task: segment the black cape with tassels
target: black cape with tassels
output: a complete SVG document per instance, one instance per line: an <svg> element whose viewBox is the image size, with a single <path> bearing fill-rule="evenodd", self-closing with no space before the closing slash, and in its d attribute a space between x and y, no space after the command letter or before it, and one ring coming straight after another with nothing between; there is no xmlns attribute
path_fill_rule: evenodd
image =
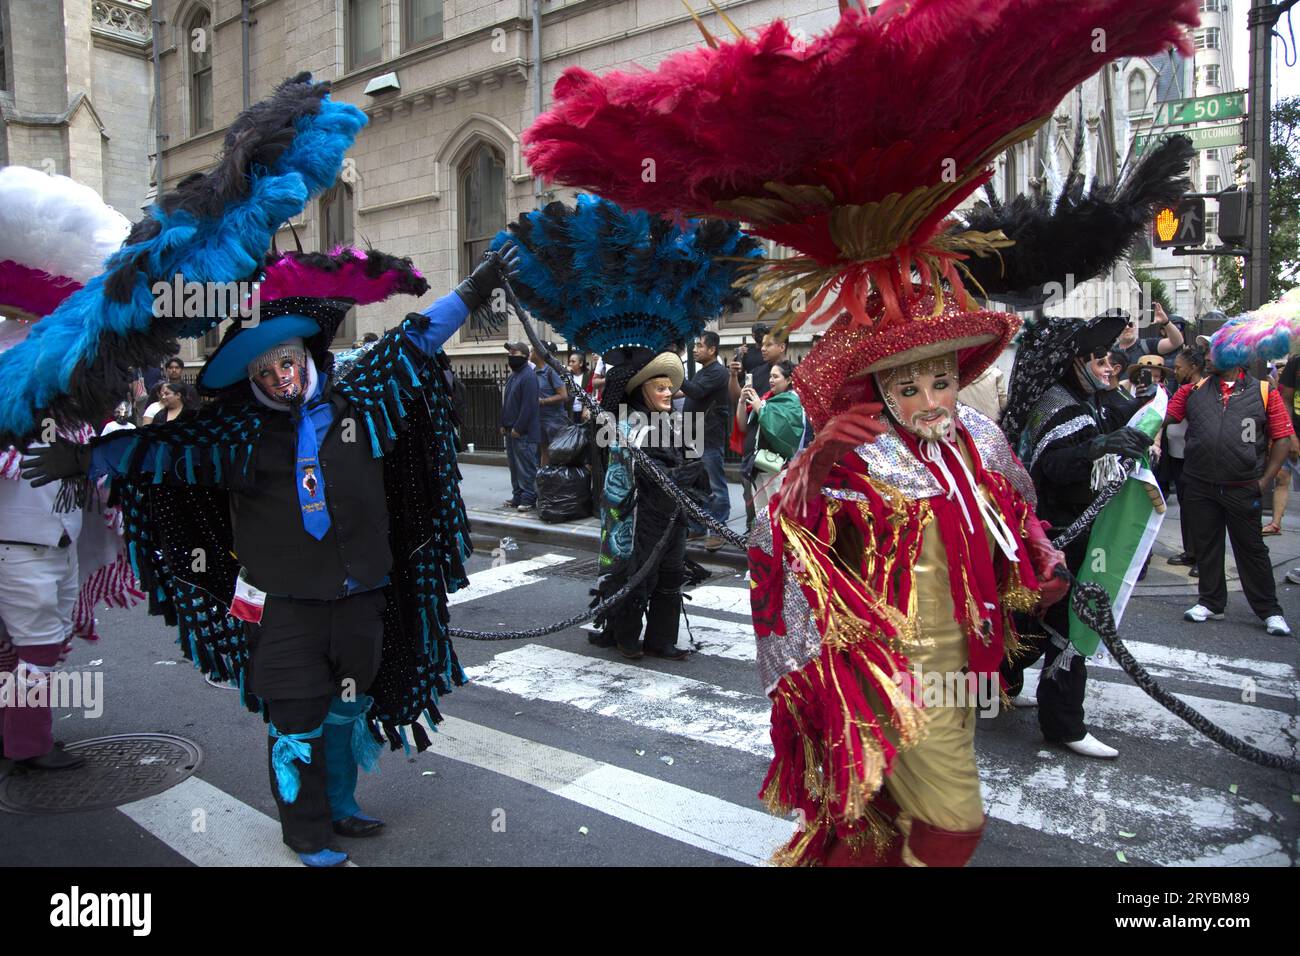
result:
<svg viewBox="0 0 1300 956"><path fill-rule="evenodd" d="M428 747L429 737L417 720L440 721L439 698L466 681L448 635L447 595L467 584L464 562L471 552L469 525L459 490L453 408L441 367L407 340L403 330L429 320L414 312L396 329L334 371L334 391L345 396L371 444L372 453L384 460L384 491L389 512L389 543L394 561L388 585L381 668L368 693L376 699L370 715L372 732L385 736L392 747L408 746L407 727L419 751ZM261 700L242 691L249 650L245 625L228 614L240 565L234 554L228 494L248 480L261 429L272 412L248 399L210 404L193 418L115 435L108 456L113 465L112 490L122 510L131 561L149 600L150 611L178 628L181 648L208 677L236 682L249 710L263 710ZM157 449L154 468L144 468L151 449ZM195 561L196 549L202 549L204 562Z"/></svg>

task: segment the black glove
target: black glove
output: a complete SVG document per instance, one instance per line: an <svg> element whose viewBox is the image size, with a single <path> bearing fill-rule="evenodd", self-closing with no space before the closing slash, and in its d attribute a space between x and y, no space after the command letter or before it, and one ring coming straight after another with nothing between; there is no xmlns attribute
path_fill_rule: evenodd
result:
<svg viewBox="0 0 1300 956"><path fill-rule="evenodd" d="M1126 426L1110 433L1093 438L1086 446L1088 459L1094 461L1107 454L1115 454L1123 458L1137 459L1141 457L1152 443L1152 438L1132 427Z"/></svg>
<svg viewBox="0 0 1300 956"><path fill-rule="evenodd" d="M518 251L512 242L506 242L500 249L485 253L480 262L471 274L456 287L456 292L471 312L488 302L494 290L501 286L502 280L511 278L518 270Z"/></svg>
<svg viewBox="0 0 1300 956"><path fill-rule="evenodd" d="M28 448L21 462L21 478L30 480L33 487L39 487L54 481L87 474L91 464L91 447L57 438L48 447Z"/></svg>

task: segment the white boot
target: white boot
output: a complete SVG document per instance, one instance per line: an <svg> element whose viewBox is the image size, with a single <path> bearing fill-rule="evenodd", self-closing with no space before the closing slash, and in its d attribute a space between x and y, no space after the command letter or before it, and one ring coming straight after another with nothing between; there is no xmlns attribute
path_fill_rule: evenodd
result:
<svg viewBox="0 0 1300 956"><path fill-rule="evenodd" d="M1119 754L1116 749L1104 744L1095 738L1091 733L1087 733L1085 737L1078 741L1068 742L1064 745L1076 753L1086 756L1103 759L1113 759Z"/></svg>

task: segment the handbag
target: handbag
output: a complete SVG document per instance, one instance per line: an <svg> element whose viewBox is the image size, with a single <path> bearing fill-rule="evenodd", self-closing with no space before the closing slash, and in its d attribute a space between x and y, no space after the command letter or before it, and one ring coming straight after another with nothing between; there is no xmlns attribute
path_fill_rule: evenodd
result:
<svg viewBox="0 0 1300 956"><path fill-rule="evenodd" d="M760 449L755 453L752 466L754 471L770 474L775 474L781 471L786 465L786 459L775 452L768 449Z"/></svg>

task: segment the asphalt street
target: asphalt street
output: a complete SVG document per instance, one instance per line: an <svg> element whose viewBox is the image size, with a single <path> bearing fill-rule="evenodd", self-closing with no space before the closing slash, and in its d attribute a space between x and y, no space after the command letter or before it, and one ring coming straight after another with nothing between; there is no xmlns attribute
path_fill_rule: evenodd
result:
<svg viewBox="0 0 1300 956"><path fill-rule="evenodd" d="M473 681L444 700L445 723L425 754L386 753L378 775L363 777L358 796L365 810L389 822L384 835L347 844L356 865L740 865L761 863L793 826L766 813L756 797L767 762L767 704L757 683L744 576L720 566L714 578L696 589L682 637L700 648L687 662L625 661L614 652L593 647L579 628L536 641L458 642L458 652ZM989 825L973 864L984 866L1292 865L1297 856L1297 781L1229 754L1148 700L1111 662L1092 664L1087 716L1096 735L1121 750L1113 763L1089 760L1043 742L1031 709L979 720L977 740ZM239 706L237 691L210 686L180 655L166 626L138 609L102 611L100 644L77 646L69 668L104 672L103 714L60 713L55 732L66 742L114 734L165 732L189 738L204 750L198 774L168 792L120 808L43 816L0 813L0 858L14 865L290 865L296 861L279 842L265 764L265 731L261 720ZM1167 685L1217 722L1267 751L1296 754L1296 640L1268 637L1235 593L1227 621L1193 626L1180 621L1189 599L1167 582L1133 598L1122 630L1136 654ZM454 598L453 619L460 626L490 631L563 619L588 603L591 553L541 545L508 546L473 558L471 588ZM1300 588L1283 585L1282 600L1294 622L1300 622Z"/></svg>

